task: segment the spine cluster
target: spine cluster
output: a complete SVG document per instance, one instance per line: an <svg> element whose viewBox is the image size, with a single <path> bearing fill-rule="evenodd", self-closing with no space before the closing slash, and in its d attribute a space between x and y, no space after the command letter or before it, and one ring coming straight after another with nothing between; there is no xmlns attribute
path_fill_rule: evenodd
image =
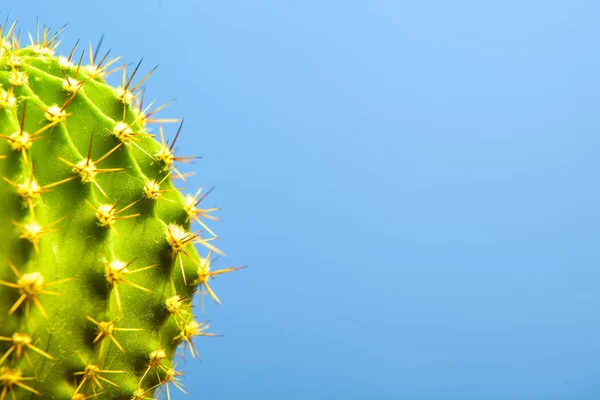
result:
<svg viewBox="0 0 600 400"><path fill-rule="evenodd" d="M98 49L78 52L76 44L68 55L54 55L59 44L58 33L53 35L44 27L23 47L14 24L0 27L0 400L30 398L35 395L48 399L149 399L162 391L170 399L170 386L182 390L181 375L174 358L178 346L198 358L194 340L197 336L214 336L206 322L197 321L192 309L193 297L207 295L220 302L211 285L214 277L242 268L211 269L212 254L224 254L213 244L217 237L205 221L216 220L215 209L201 206L210 190L184 195L173 184L174 179L186 180L174 164L194 159L174 155L174 144L181 131L181 123L172 142L166 141L163 125L181 121L155 117L164 106L144 105L144 83L153 71L136 80L139 64L128 75L127 64L119 65L120 58L98 57ZM113 72L122 74L121 86L113 87L104 78ZM158 127L159 138L150 132L153 125ZM196 223L200 230L190 230Z"/></svg>

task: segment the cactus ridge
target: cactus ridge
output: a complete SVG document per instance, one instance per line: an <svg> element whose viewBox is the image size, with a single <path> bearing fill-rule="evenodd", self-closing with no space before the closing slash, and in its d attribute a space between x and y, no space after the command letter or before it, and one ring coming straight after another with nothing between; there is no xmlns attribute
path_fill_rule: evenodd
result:
<svg viewBox="0 0 600 400"><path fill-rule="evenodd" d="M144 84L155 68L137 81L141 60L129 75L126 64L118 66L120 58L98 57L90 45L87 58L84 51L77 57L77 43L67 56L55 55L60 39L45 26L22 47L13 24L0 27L0 242L0 400L39 397L50 399L148 399L173 389L184 390L175 358L178 348L198 359L199 355L193 340L200 336L218 336L207 332L209 324L197 320L192 309L193 297L207 295L221 303L212 287L213 278L243 267L211 270L212 254L224 255L214 244L218 237L205 222L216 219L217 208L203 208L202 203L211 190L184 195L174 184L174 179L186 180L175 164L193 161L194 157L175 156L174 147L184 121L155 117L165 106L144 105ZM172 142L166 141L163 124L181 122ZM113 88L105 79L110 73L122 73L121 85ZM158 124L159 141L149 128ZM191 231L196 223L200 230Z"/></svg>

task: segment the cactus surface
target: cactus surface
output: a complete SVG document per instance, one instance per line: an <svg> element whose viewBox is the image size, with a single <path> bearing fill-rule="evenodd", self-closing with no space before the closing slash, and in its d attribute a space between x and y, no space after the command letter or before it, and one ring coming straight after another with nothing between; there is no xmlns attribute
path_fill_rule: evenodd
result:
<svg viewBox="0 0 600 400"><path fill-rule="evenodd" d="M107 56L101 58L90 49L85 56L75 48L63 56L54 55L59 43L58 35L45 28L30 36L31 42L22 47L13 24L0 27L0 399L149 399L164 392L168 398L174 387L183 390L175 356L179 347L198 358L193 341L196 336L215 336L207 332L208 324L198 321L192 310L192 297L206 294L219 301L208 280L241 267L211 270L211 254L221 252L213 245L216 234L203 222L217 209L203 209L201 203L207 193L183 194L173 185L173 179L186 179L174 166L191 158L175 156L173 146L182 125L171 143L165 142L163 124L177 121L155 117L161 107L143 106L143 85L150 73L140 78L137 65L134 70ZM120 87L110 86L104 78L113 71L123 75ZM196 233L191 230L194 223L200 228ZM152 134L152 127L158 128L158 134Z"/></svg>

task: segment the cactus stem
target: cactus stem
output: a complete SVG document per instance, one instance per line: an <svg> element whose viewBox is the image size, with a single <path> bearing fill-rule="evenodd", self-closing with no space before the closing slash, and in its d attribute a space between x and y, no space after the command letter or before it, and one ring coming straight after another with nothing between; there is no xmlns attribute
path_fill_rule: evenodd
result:
<svg viewBox="0 0 600 400"><path fill-rule="evenodd" d="M243 267L210 271L211 255L224 253L215 247L219 238L208 226L219 208L209 208L204 201L213 189L184 193L175 180L186 181L193 172L183 172L182 164L201 158L178 155L184 119L162 118L162 111L174 101L163 104L146 98L146 84L158 67L142 72L142 60L129 64L101 48L102 42L83 46L79 40L62 55L53 55L62 39L45 25L39 24L22 46L16 24L8 21L0 23L0 155L0 237L0 298L0 313L10 314L0 318L0 400L32 398L41 393L41 398L81 400L103 398L140 400L152 398L158 392L170 399L171 386L183 391L175 358L182 356L200 358L202 336L219 336L209 332L208 323L197 320L193 299L197 293L201 302L207 293L219 304L209 279ZM110 84L103 77L112 73L119 76L117 85Z"/></svg>

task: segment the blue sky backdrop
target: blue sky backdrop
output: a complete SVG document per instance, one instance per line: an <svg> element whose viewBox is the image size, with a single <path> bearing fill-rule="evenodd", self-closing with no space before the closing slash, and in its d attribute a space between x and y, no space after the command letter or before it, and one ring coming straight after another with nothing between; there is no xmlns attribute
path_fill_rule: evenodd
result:
<svg viewBox="0 0 600 400"><path fill-rule="evenodd" d="M549 1L354 1L350 0L260 1L27 1L2 0L0 12L20 20L21 30L34 30L36 17L55 28L67 23L62 50L67 53L77 38L94 43L105 33L105 47L135 63L143 56L145 72L161 63L148 84L148 96L163 101L179 99L161 115L187 118L178 146L180 154L203 156L193 167L200 172L189 181L189 190L217 185L207 204L222 207L223 223L213 225L228 256L217 261L218 268L246 264L250 268L217 278L214 287L224 305L207 304L206 316L224 337L196 341L204 362L188 360L180 365L187 373L185 383L192 399L329 399L590 400L600 398L600 111L600 2L579 0Z"/></svg>

